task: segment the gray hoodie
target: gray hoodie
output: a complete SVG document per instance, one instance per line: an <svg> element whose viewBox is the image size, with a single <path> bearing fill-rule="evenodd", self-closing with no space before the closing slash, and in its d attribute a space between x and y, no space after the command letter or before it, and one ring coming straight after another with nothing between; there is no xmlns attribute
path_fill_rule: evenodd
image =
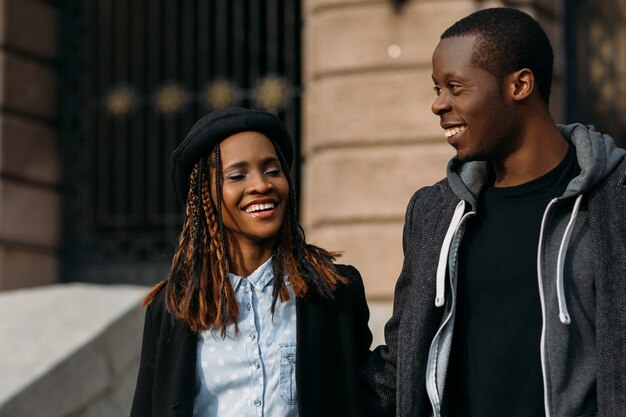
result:
<svg viewBox="0 0 626 417"><path fill-rule="evenodd" d="M611 137L596 132L593 127L576 124L559 127L560 131L575 147L581 173L569 183L563 195L550 201L544 212L537 250L537 274L543 317L541 351L546 417L590 415L596 410L596 378L598 367L596 336L596 308L595 273L591 256L591 235L585 194L601 183L624 158L625 150L616 147ZM431 344L428 356L426 387L433 409L434 416L440 416L443 391L454 325L458 251L465 227L465 221L476 212L478 197L487 180L489 165L483 161L463 163L454 157L449 163L447 176L450 187L459 200L442 246L437 273L435 305L446 309L441 325ZM450 294L446 296L446 278L448 281Z"/></svg>
<svg viewBox="0 0 626 417"><path fill-rule="evenodd" d="M564 194L546 206L537 254L537 278L541 294L543 317L541 347L546 415L550 417L626 417L626 278L626 162L624 150L616 148L611 138L583 125L560 126L562 134L575 146L581 173L571 181ZM458 250L467 219L476 208L477 198L487 179L488 164L484 162L462 163L454 158L450 161L447 179L416 191L408 206L403 234L404 263L394 293L393 315L385 327L385 344L376 348L362 369L364 399L370 416L422 417L439 416L453 330Z"/></svg>

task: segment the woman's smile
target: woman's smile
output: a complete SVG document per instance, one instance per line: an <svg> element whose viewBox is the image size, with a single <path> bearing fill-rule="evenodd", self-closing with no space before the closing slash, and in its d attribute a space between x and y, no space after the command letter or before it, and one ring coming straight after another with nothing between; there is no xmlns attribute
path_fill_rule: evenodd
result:
<svg viewBox="0 0 626 417"><path fill-rule="evenodd" d="M278 201L272 200L269 201L265 200L255 201L249 204L245 207L243 211L247 214L255 218L260 219L266 219L270 218L278 213L277 209L279 205Z"/></svg>

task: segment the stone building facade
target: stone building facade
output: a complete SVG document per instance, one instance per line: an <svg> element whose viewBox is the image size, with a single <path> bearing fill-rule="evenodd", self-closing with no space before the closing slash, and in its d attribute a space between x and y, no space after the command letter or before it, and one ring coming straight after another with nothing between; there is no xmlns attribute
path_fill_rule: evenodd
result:
<svg viewBox="0 0 626 417"><path fill-rule="evenodd" d="M61 192L62 182L59 98L60 84L60 7L56 1L32 0L1 0L0 5L0 290L59 282L61 235Z"/></svg>
<svg viewBox="0 0 626 417"><path fill-rule="evenodd" d="M344 262L356 265L363 274L369 300L387 300L392 297L393 287L401 268L403 258L401 240L404 212L411 196L419 188L433 183L444 177L446 164L453 153L430 107L434 99L431 76L431 56L442 32L457 20L481 8L506 5L521 8L542 22L557 50L561 41L557 1L519 1L515 2L473 1L408 1L397 11L386 1L348 0L308 0L305 18L305 104L304 151L305 155L304 224L312 239L322 245L345 251ZM558 65L552 108L558 118L560 113Z"/></svg>
<svg viewBox="0 0 626 417"><path fill-rule="evenodd" d="M557 53L553 94L551 105L557 121L563 120L564 63L563 2L558 0L479 1L473 0L413 0L393 2L389 0L302 0L302 60L303 76L301 218L309 239L323 246L344 252L343 262L353 264L363 273L369 300L389 301L402 263L401 233L406 205L414 191L443 177L447 160L454 155L429 108L433 99L430 59L441 32L458 19L480 8L503 5L520 8L535 16L547 30ZM63 88L60 57L64 46L62 16L64 2L49 0L0 0L0 290L39 285L63 281L61 276L63 160L60 109Z"/></svg>

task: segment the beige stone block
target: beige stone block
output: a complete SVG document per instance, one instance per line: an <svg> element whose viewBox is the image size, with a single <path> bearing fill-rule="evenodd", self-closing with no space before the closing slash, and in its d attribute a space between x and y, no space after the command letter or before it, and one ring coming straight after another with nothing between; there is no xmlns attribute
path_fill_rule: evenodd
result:
<svg viewBox="0 0 626 417"><path fill-rule="evenodd" d="M407 203L417 189L435 182L444 177L447 162L454 153L452 148L442 139L441 143L432 143L400 146L330 149L310 156L304 168L303 186L301 192L303 199L303 223L311 229L327 224L354 222L402 221Z"/></svg>
<svg viewBox="0 0 626 417"><path fill-rule="evenodd" d="M540 8L546 13L550 14L554 16L561 17L562 15L563 9L565 6L565 2L561 2L560 0L533 0L536 7Z"/></svg>
<svg viewBox="0 0 626 417"><path fill-rule="evenodd" d="M417 140L443 138L443 134L437 117L431 112L431 106L435 98L430 69L421 69L408 71L375 73L324 79L311 85L305 98L305 120L303 140L304 149L307 153L318 147L339 146L354 144L412 143Z"/></svg>
<svg viewBox="0 0 626 417"><path fill-rule="evenodd" d="M58 45L60 12L52 3L33 0L5 0L0 7L1 14L0 21L0 39L3 44L15 49L26 51L32 54L51 59L57 58L58 52Z"/></svg>
<svg viewBox="0 0 626 417"><path fill-rule="evenodd" d="M420 1L408 3L399 14L390 6L390 2L376 3L361 7L345 7L311 16L305 28L308 33L305 51L309 68L307 74L315 78L335 73L402 67L424 66L430 68L432 54L442 32L457 20L476 9L472 1Z"/></svg>
<svg viewBox="0 0 626 417"><path fill-rule="evenodd" d="M59 184L61 180L61 153L58 133L49 127L18 116L12 116L2 115L0 119L0 170L10 175L47 184Z"/></svg>
<svg viewBox="0 0 626 417"><path fill-rule="evenodd" d="M563 3L557 0L511 0L504 2L499 2L507 4L500 4L509 7L513 7L530 13L534 15L537 13L543 13L552 15L556 15L559 13Z"/></svg>
<svg viewBox="0 0 626 417"><path fill-rule="evenodd" d="M386 4L390 5L390 0L304 0L304 10L308 13L315 13L321 10L330 9L340 7L352 7L361 5L365 5L373 3L377 3Z"/></svg>
<svg viewBox="0 0 626 417"><path fill-rule="evenodd" d="M403 258L402 245L402 236L403 220L399 221L379 223L337 224L321 226L314 229L308 233L308 240L324 248L343 251L343 256L336 261L339 263L351 264L356 267L362 275L368 300L392 300L394 287L402 267Z"/></svg>
<svg viewBox="0 0 626 417"><path fill-rule="evenodd" d="M476 2L476 9L483 9L495 7L507 7L507 5L505 5L505 1L501 0L480 0Z"/></svg>
<svg viewBox="0 0 626 417"><path fill-rule="evenodd" d="M59 116L58 95L58 75L56 71L35 60L18 56L5 51L0 53L0 105L15 111L48 119L54 119Z"/></svg>
<svg viewBox="0 0 626 417"><path fill-rule="evenodd" d="M40 253L4 247L0 247L0 291L5 290L46 285L56 283L60 281L60 265L59 258L54 254L50 254Z"/></svg>
<svg viewBox="0 0 626 417"><path fill-rule="evenodd" d="M5 180L0 183L0 237L4 240L21 242L44 246L53 249L60 245L61 233L61 197L59 193L50 189L23 185L9 180Z"/></svg>

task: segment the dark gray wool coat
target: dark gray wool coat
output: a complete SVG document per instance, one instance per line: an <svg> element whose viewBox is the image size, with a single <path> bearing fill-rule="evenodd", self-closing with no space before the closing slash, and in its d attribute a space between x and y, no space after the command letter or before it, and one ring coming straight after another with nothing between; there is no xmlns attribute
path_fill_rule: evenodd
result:
<svg viewBox="0 0 626 417"><path fill-rule="evenodd" d="M624 150L616 148L611 138L595 132L593 128L577 125L560 126L562 134L575 146L581 174L571 182L563 196L552 207L546 221L545 242L542 248L545 301L546 371L546 414L552 417L609 417L626 416L626 163ZM441 247L459 199L467 201L470 210L480 210L476 203L488 165L482 161L462 164L454 158L450 163L447 178L432 186L421 189L412 198L407 209L403 240L405 259L395 290L393 315L385 329L386 345L377 347L361 371L368 411L371 416L430 417L435 413L426 389L427 383L426 373L431 345L446 313L452 306L436 307L434 302L436 293L435 281ZM577 197L581 203L567 251L563 279L566 300L571 318L571 324L559 322L555 280L556 250ZM596 398L597 411L582 410L586 394ZM446 353L438 350L435 356L442 360L435 366L444 367ZM445 379L445 370L437 369L436 377Z"/></svg>

